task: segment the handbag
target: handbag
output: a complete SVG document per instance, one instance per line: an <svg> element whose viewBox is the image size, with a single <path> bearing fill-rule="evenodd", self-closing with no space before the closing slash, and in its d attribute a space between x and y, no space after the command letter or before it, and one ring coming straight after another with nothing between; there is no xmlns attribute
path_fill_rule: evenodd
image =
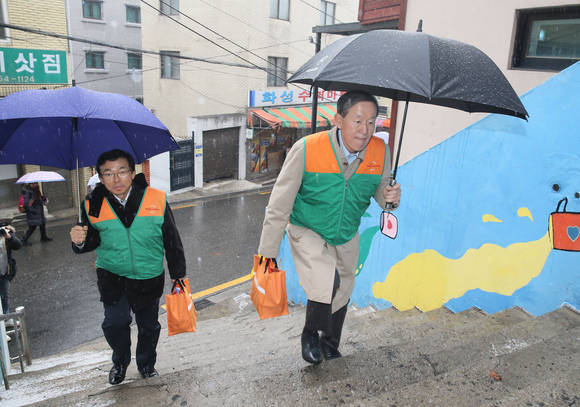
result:
<svg viewBox="0 0 580 407"><path fill-rule="evenodd" d="M189 282L187 278L182 281L176 279L172 286L171 293L166 296L167 319L168 327L168 335L170 336L186 332L195 332L196 324L196 312L190 289Z"/></svg>
<svg viewBox="0 0 580 407"><path fill-rule="evenodd" d="M275 259L267 259L262 256L256 254L254 257L254 265L253 269L254 275L250 295L251 300L255 307L261 320L262 319L276 317L289 314L288 309L285 272L279 268Z"/></svg>
<svg viewBox="0 0 580 407"><path fill-rule="evenodd" d="M566 212L566 208L568 201L566 197L558 202L556 210L550 214L549 223L549 233L553 248L557 250L572 251L580 251L580 213L576 212ZM560 205L564 203L562 212L560 212Z"/></svg>

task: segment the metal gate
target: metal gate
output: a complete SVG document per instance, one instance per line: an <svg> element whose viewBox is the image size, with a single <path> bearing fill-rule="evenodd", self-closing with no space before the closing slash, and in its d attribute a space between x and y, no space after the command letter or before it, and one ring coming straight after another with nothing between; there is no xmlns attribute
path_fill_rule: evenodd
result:
<svg viewBox="0 0 580 407"><path fill-rule="evenodd" d="M203 178L204 182L225 178L237 178L238 172L238 161L239 127L206 131L203 132Z"/></svg>
<svg viewBox="0 0 580 407"><path fill-rule="evenodd" d="M192 139L178 142L179 149L170 152L170 187L171 191L177 190L194 186L194 164L193 137Z"/></svg>

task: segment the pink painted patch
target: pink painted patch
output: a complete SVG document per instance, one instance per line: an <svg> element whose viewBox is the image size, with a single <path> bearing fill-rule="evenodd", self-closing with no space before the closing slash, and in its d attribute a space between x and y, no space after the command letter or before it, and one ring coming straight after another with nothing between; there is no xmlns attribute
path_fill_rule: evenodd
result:
<svg viewBox="0 0 580 407"><path fill-rule="evenodd" d="M383 211L381 215L380 222L380 228L382 233L391 239L395 239L397 235L398 231L398 220L396 216L389 212Z"/></svg>

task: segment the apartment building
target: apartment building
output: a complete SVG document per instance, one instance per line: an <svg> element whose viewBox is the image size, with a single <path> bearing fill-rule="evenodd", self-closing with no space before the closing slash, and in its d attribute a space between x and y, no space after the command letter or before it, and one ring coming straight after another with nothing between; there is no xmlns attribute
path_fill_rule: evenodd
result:
<svg viewBox="0 0 580 407"><path fill-rule="evenodd" d="M0 98L24 89L55 88L65 86L69 83L70 74L67 50L68 46L67 40L0 26ZM40 30L66 36L67 32L65 2L61 0L0 0L0 21L14 26ZM16 208L21 186L14 183L23 172L38 170L38 166L0 165L0 208ZM67 182L47 186L45 191L49 196L60 197L51 202L50 207L54 209L72 206L72 192L73 187L68 171L58 171L67 177Z"/></svg>
<svg viewBox="0 0 580 407"><path fill-rule="evenodd" d="M248 128L248 110L251 106L251 97L279 101L293 97L298 104L309 103L307 99L298 99L299 93L310 91L307 87L285 86L284 81L315 52L315 39L311 28L320 24L357 21L358 3L348 0L338 0L334 2L314 0L258 0L254 1L226 0L163 0L142 2L142 43L144 49L158 51L163 55L143 55L144 102L168 127L181 146L179 151L159 155L150 160L152 186L170 191L191 187L202 187L204 182L222 178L246 179L261 174L252 170L250 155L256 142L268 143L271 148L281 151L287 141L286 137L270 129L267 136ZM338 37L333 35L322 35L321 43L322 48Z"/></svg>
<svg viewBox="0 0 580 407"><path fill-rule="evenodd" d="M120 48L113 48L102 45L70 41L71 53L70 60L73 79L77 86L98 91L119 93L142 101L142 55L138 51L141 47L141 5L139 0L67 0L68 10L69 31L71 36L87 39L104 44L111 44Z"/></svg>

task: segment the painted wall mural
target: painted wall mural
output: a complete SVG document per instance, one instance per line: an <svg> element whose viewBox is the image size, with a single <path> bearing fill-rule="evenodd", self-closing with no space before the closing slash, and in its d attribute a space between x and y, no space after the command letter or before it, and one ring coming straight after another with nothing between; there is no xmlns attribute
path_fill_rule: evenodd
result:
<svg viewBox="0 0 580 407"><path fill-rule="evenodd" d="M522 100L531 117L528 121L497 115L489 115L407 163L399 169L398 177L403 189L403 201L396 213L399 221L398 236L394 241L379 232L380 207L373 201L360 225L361 243L355 290L350 301L361 308L370 304L382 309L391 306L403 311L415 307L427 311L445 306L456 313L474 306L491 313L518 305L537 316L559 308L564 302L580 310L580 62L523 95ZM282 268L287 269L287 287L289 300L305 304L306 298L298 280L286 236L278 253ZM411 103L409 120L420 120L413 117ZM409 134L406 141L420 136Z"/></svg>

